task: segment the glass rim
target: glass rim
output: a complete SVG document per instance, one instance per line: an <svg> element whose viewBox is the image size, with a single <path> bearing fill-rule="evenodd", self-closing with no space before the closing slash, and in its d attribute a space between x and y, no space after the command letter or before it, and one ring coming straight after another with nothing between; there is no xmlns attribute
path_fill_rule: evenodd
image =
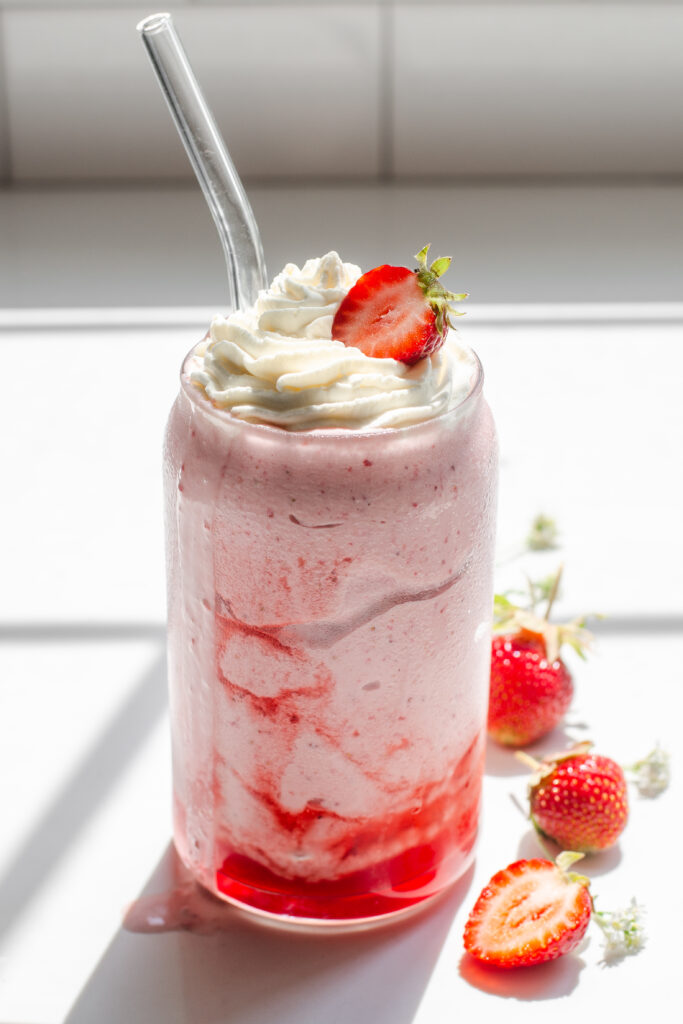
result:
<svg viewBox="0 0 683 1024"><path fill-rule="evenodd" d="M460 345L473 356L474 366L473 380L467 393L454 405L435 415L414 423L397 426L339 427L320 427L304 429L289 429L283 426L245 419L232 414L230 409L215 405L206 395L201 387L191 382L185 367L196 352L196 344L183 359L179 375L181 390L195 406L211 418L266 437L291 438L323 440L334 438L348 438L352 436L372 437L405 436L409 433L427 429L431 425L455 418L482 393L484 381L484 371L482 363L476 351L468 345Z"/></svg>

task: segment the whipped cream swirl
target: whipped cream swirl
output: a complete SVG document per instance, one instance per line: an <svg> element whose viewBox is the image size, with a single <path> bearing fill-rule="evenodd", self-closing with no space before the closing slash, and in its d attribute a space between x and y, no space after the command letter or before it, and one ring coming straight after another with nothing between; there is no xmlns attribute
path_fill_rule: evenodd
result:
<svg viewBox="0 0 683 1024"><path fill-rule="evenodd" d="M260 292L255 308L213 319L208 338L195 349L189 364L190 381L201 387L214 405L240 418L293 430L332 428L368 429L400 427L433 418L465 398L476 373L474 355L449 339L437 352L412 366L389 358L374 358L331 337L332 322L340 303L362 272L356 265L343 263L334 251L320 258L308 260L302 268L288 263L268 290Z"/></svg>

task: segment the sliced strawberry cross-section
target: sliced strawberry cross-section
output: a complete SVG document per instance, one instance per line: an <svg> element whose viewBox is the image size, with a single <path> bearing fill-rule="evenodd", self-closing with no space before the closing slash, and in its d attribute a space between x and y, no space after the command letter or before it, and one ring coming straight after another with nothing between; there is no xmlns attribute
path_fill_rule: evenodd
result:
<svg viewBox="0 0 683 1024"><path fill-rule="evenodd" d="M465 949L480 962L503 968L529 966L556 959L574 949L584 936L591 918L592 904L587 878L567 872L567 868L582 855L567 852L560 855L556 863L543 859L520 860L495 874L481 893L469 917L464 934Z"/></svg>

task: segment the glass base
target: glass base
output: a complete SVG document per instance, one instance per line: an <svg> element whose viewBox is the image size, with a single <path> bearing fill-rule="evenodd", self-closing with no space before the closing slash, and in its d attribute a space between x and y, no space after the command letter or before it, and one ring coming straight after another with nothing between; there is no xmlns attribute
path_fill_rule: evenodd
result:
<svg viewBox="0 0 683 1024"><path fill-rule="evenodd" d="M424 898L414 904L375 917L363 918L328 919L296 917L266 912L221 893L220 898L225 904L231 906L246 921L259 926L263 926L276 930L303 934L337 934L356 933L377 930L418 917L440 902L451 890L459 879L455 879L452 883L442 890Z"/></svg>
<svg viewBox="0 0 683 1024"><path fill-rule="evenodd" d="M252 921L281 929L302 932L332 933L369 930L412 917L431 906L455 884L469 868L474 858L474 844L466 851L458 851L457 864L450 858L447 867L431 868L394 887L386 883L386 865L381 865L384 887L372 886L372 871L360 873L335 882L299 884L280 878L246 858L229 857L218 872L212 894L234 907ZM410 852L414 856L421 853L423 860L426 855L423 849Z"/></svg>

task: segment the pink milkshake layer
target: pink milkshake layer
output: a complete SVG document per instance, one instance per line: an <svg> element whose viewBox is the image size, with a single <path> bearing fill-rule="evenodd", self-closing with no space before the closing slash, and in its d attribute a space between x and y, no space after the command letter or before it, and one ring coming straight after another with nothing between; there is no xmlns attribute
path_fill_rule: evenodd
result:
<svg viewBox="0 0 683 1024"><path fill-rule="evenodd" d="M190 378L189 363L168 426L166 445L170 680L177 850L197 879L214 894L264 913L319 921L362 920L396 912L432 896L457 879L471 862L477 829L487 701L496 481L496 435L481 389L481 372L477 363L469 393L456 407L423 422L390 430L318 430L295 432L242 420L214 406Z"/></svg>

